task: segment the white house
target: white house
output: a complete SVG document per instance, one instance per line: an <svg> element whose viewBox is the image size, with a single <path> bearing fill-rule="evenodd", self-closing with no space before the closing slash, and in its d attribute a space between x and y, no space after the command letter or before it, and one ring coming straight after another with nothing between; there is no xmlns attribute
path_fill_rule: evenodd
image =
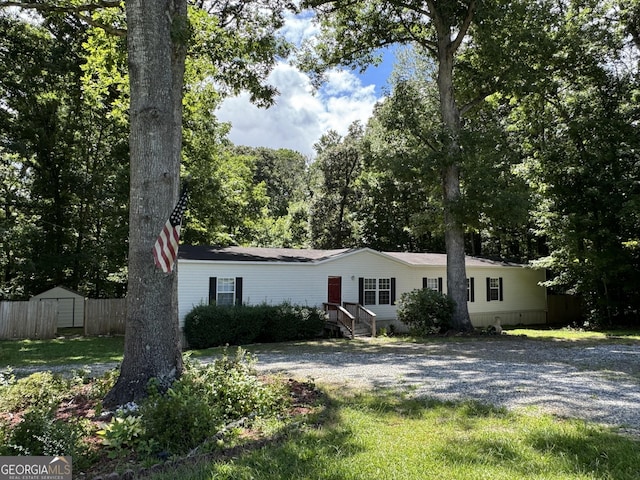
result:
<svg viewBox="0 0 640 480"><path fill-rule="evenodd" d="M84 327L84 304L85 298L80 294L63 286L58 286L32 297L29 301L52 300L56 300L58 305L57 328L76 327Z"/></svg>
<svg viewBox="0 0 640 480"><path fill-rule="evenodd" d="M433 288L446 294L446 254L379 252L368 248L328 250L189 246L180 246L178 263L178 290L180 323L182 328L186 316L194 306L215 302L219 304L279 304L283 302L321 307L325 303L341 304L345 302L358 303L376 314L378 327L392 324L402 329L396 318L396 301L402 293L419 288ZM502 325L531 324L546 324L546 289L539 284L545 280L545 271L518 264L467 257L468 308L473 325L477 327L492 325L498 318Z"/></svg>

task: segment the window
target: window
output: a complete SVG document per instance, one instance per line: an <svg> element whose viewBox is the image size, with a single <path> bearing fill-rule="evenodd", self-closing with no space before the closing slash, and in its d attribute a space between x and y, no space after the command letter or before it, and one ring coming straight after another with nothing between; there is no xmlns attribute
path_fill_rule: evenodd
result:
<svg viewBox="0 0 640 480"><path fill-rule="evenodd" d="M364 281L364 305L376 305L376 286L377 280L375 279L366 278Z"/></svg>
<svg viewBox="0 0 640 480"><path fill-rule="evenodd" d="M440 291L439 284L439 279L437 278L425 278L423 282L424 287L422 288L425 288L436 291Z"/></svg>
<svg viewBox="0 0 640 480"><path fill-rule="evenodd" d="M391 281L388 277L384 279L378 279L378 299L380 305L389 305L391 302Z"/></svg>
<svg viewBox="0 0 640 480"><path fill-rule="evenodd" d="M497 278L487 277L486 279L487 297L487 301L503 301L503 282L501 277Z"/></svg>
<svg viewBox="0 0 640 480"><path fill-rule="evenodd" d="M359 280L359 303L363 305L374 305L378 304L383 305L395 305L395 278L361 278Z"/></svg>
<svg viewBox="0 0 640 480"><path fill-rule="evenodd" d="M490 291L489 298L491 301L495 301L499 299L499 279L497 278L490 278L490 286L489 284Z"/></svg>
<svg viewBox="0 0 640 480"><path fill-rule="evenodd" d="M235 278L218 278L217 284L216 305L234 305L235 301Z"/></svg>
<svg viewBox="0 0 640 480"><path fill-rule="evenodd" d="M472 276L471 278L467 278L466 283L467 281L467 301L470 302L474 302L475 300L474 283L474 279Z"/></svg>
<svg viewBox="0 0 640 480"><path fill-rule="evenodd" d="M241 305L243 296L243 277L209 277L209 303L219 305Z"/></svg>

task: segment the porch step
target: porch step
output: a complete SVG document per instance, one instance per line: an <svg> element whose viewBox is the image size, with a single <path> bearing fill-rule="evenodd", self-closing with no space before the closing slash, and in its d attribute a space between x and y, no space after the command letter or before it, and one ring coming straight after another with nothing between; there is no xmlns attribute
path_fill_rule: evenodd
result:
<svg viewBox="0 0 640 480"><path fill-rule="evenodd" d="M358 326L357 324L353 333L353 337L367 337L371 336L371 332L369 328L365 325L359 324ZM347 328L340 324L336 324L342 334L343 337L347 338L351 338L351 334Z"/></svg>

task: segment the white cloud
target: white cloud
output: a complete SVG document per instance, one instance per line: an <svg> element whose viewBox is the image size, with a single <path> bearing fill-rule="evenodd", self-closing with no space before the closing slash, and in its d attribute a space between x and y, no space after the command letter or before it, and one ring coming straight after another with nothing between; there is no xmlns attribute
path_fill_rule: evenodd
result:
<svg viewBox="0 0 640 480"><path fill-rule="evenodd" d="M280 92L275 105L268 109L261 109L250 104L247 94L225 100L218 111L218 118L223 121L229 121L232 125L230 136L231 141L238 145L259 146L274 148L287 148L299 151L310 157L314 156L313 144L317 142L321 135L331 129L346 135L349 125L354 121L359 120L365 123L370 116L377 100L374 85L363 85L359 78L349 71L338 70L328 73L327 82L319 91L314 91L308 76L294 67L285 63L278 63L268 79Z"/></svg>
<svg viewBox="0 0 640 480"><path fill-rule="evenodd" d="M290 148L310 157L314 155L313 144L319 140L320 136L330 130L334 130L341 134L346 134L350 124L357 120L365 123L370 116L377 100L376 85L364 85L359 77L350 71L337 69L327 73L326 82L318 91L314 91L308 76L289 64L282 62L275 66L268 80L280 92L275 105L268 109L259 109L251 104L247 94L225 100L217 112L218 119L232 123L230 138L236 145L260 146L272 148ZM313 14L310 10L299 15L289 14L282 32L286 39L296 45L300 45L304 40L312 40L318 33L318 26L312 22Z"/></svg>

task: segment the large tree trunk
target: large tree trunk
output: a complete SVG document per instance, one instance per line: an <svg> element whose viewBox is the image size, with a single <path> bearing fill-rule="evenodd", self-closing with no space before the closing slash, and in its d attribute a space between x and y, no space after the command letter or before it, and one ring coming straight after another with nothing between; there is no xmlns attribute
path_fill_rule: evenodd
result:
<svg viewBox="0 0 640 480"><path fill-rule="evenodd" d="M463 225L459 218L458 209L461 196L460 181L460 157L462 153L459 141L461 126L461 116L455 100L453 82L454 51L452 47L450 27L442 22L440 18L433 18L438 30L438 77L437 82L440 99L440 105L442 120L449 137L447 148L445 165L442 170L442 179L444 206L445 241L447 256L447 295L456 302L453 317L453 328L460 331L469 331L473 329L469 315L467 303L467 286L464 244L464 232Z"/></svg>
<svg viewBox="0 0 640 480"><path fill-rule="evenodd" d="M105 406L116 406L145 397L148 381L155 377L168 385L181 374L183 368L180 343L177 302L177 268L173 273L165 274L155 267L152 254L153 245L178 198L182 116L182 91L184 79L185 42L187 27L186 0L126 0L131 103L130 110L130 197L127 311L124 359L117 383L104 399Z"/></svg>

